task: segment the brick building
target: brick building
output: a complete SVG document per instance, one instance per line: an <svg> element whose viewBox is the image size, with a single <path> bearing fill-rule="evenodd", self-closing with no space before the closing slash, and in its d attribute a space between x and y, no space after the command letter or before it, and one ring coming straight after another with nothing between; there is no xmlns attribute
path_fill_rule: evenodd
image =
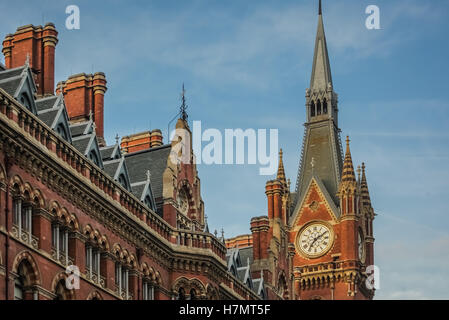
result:
<svg viewBox="0 0 449 320"><path fill-rule="evenodd" d="M73 75L54 86L54 61L58 34L53 24L20 27L3 41L4 66L0 64L0 299L132 299L139 300L162 299L371 299L375 292L366 286L367 266L374 264L373 210L368 189L364 164L354 173L348 138L344 158L338 124L338 97L333 87L320 1L317 32L310 87L306 92L306 124L295 191L291 192L290 180L286 178L281 150L276 178L266 183L267 215L253 218L250 223L251 233L226 240L209 233L201 194L201 182L196 168L183 96L176 128L187 134L164 143L161 131L157 129L124 137L112 145L107 145L104 136L104 99L107 89L106 75L102 73ZM67 289L67 266L76 266L80 274L80 289ZM172 161L189 154L189 161Z"/></svg>
<svg viewBox="0 0 449 320"><path fill-rule="evenodd" d="M8 34L3 42L4 66L0 64L0 299L132 299L139 300L162 299L259 299L264 295L253 289L253 281L228 272L225 241L209 233L205 218L198 174L193 161L188 164L171 161L170 157L178 143L183 143L182 138L164 143L160 129L123 138L120 144L107 145L104 136L104 96L107 90L107 82L104 73L74 75L54 87L54 61L58 35L53 23L43 26L28 25L18 28L14 34ZM80 289L73 289L66 287L66 279L73 276L66 272L67 266L76 266L80 274ZM190 132L185 114L181 113L175 127ZM258 288L263 281L255 278Z"/></svg>
<svg viewBox="0 0 449 320"><path fill-rule="evenodd" d="M346 150L344 159L338 124L338 95L334 92L320 1L319 6L318 25L310 86L306 91L306 119L304 137L295 191L290 193L290 179L286 180L281 150L279 156L279 165L276 179L268 181L265 188L268 205L268 215L251 219L251 234L243 235L227 240L227 247L246 256L251 265L252 276L262 275L265 282L267 299L373 299L374 291L367 282L367 267L374 264L374 249L373 222L375 215L370 199L364 165L359 166L357 179L353 166L348 137L346 141Z"/></svg>

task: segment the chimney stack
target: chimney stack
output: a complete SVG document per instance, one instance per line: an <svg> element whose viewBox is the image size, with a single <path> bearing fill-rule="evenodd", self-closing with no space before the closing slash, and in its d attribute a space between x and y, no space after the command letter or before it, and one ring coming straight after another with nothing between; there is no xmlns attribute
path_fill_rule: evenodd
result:
<svg viewBox="0 0 449 320"><path fill-rule="evenodd" d="M153 148L158 147L163 145L163 137L160 129L155 129L152 131L147 131L127 136L123 137L121 143L121 148L124 153L130 153Z"/></svg>
<svg viewBox="0 0 449 320"><path fill-rule="evenodd" d="M93 75L84 73L72 75L65 81L59 82L56 90L57 94L63 93L68 115L71 122L80 122L89 120L91 118L95 122L96 128L96 133L101 146L105 146L104 135L104 96L107 89L106 85L107 83L104 73L98 72Z"/></svg>
<svg viewBox="0 0 449 320"><path fill-rule="evenodd" d="M9 69L19 67L24 65L28 56L30 67L34 75L37 88L37 94L40 96L48 96L54 94L55 51L55 47L58 42L57 36L58 34L53 23L47 23L44 27L40 26L27 25L18 28L14 34L8 34L3 42L3 47L2 51L5 57L5 66Z"/></svg>

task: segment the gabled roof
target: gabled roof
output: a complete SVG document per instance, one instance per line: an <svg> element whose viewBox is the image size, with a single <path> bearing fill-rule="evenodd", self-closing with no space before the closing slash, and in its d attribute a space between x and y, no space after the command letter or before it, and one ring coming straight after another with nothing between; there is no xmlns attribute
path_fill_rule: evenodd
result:
<svg viewBox="0 0 449 320"><path fill-rule="evenodd" d="M37 90L31 70L28 64L17 68L0 71L0 87L17 100L21 103L25 105L26 108L35 114L37 113L34 96ZM25 101L24 97L26 97L28 101L24 103Z"/></svg>
<svg viewBox="0 0 449 320"><path fill-rule="evenodd" d="M76 123L71 123L70 125L70 129L73 137L76 137L82 135L93 133L93 121L90 120L88 121Z"/></svg>
<svg viewBox="0 0 449 320"><path fill-rule="evenodd" d="M119 144L114 144L116 145L101 147L100 150L101 156L104 162L105 161L121 158L121 154Z"/></svg>
<svg viewBox="0 0 449 320"><path fill-rule="evenodd" d="M125 154L125 158L129 173L131 184L147 180L146 173L148 169L151 174L151 184L155 199L163 198L163 173L167 167L167 163L171 150L171 145L167 144L162 146L127 154Z"/></svg>
<svg viewBox="0 0 449 320"><path fill-rule="evenodd" d="M54 108L57 102L58 98L58 96L50 96L37 100L36 101L36 106L38 113L44 111L42 110L50 109Z"/></svg>

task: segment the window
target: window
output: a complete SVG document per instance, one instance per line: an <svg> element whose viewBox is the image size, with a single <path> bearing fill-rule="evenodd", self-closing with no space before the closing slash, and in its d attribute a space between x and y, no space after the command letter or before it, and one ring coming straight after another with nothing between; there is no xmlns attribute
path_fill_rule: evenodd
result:
<svg viewBox="0 0 449 320"><path fill-rule="evenodd" d="M323 104L323 114L327 114L328 112L328 108L326 99L324 97Z"/></svg>
<svg viewBox="0 0 449 320"><path fill-rule="evenodd" d="M314 117L315 115L315 104L313 100L310 105L310 113L311 117Z"/></svg>
<svg viewBox="0 0 449 320"><path fill-rule="evenodd" d="M128 190L128 184L126 178L123 174L121 174L118 179L118 181L122 187Z"/></svg>
<svg viewBox="0 0 449 320"><path fill-rule="evenodd" d="M190 300L197 300L197 296L196 291L195 289L191 289L190 292Z"/></svg>
<svg viewBox="0 0 449 320"><path fill-rule="evenodd" d="M100 268L101 263L100 262L101 252L98 248L94 248L88 244L87 243L85 248L86 260L86 272L89 278L90 279L95 282L99 282L101 277Z"/></svg>
<svg viewBox="0 0 449 320"><path fill-rule="evenodd" d="M319 99L317 102L317 115L321 115L321 102Z"/></svg>
<svg viewBox="0 0 449 320"><path fill-rule="evenodd" d="M152 286L150 282L146 280L144 280L143 283L143 291L142 289L143 295L143 300L154 300L154 286Z"/></svg>
<svg viewBox="0 0 449 320"><path fill-rule="evenodd" d="M52 244L54 252L54 258L58 261L68 266L70 261L69 258L69 238L68 240L69 230L66 228L61 226L57 223L52 224Z"/></svg>
<svg viewBox="0 0 449 320"><path fill-rule="evenodd" d="M25 93L23 93L20 98L20 103L24 106L30 111L32 111L30 99L29 99L27 94Z"/></svg>
<svg viewBox="0 0 449 320"><path fill-rule="evenodd" d="M99 160L97 155L95 151L91 151L89 154L89 158L92 162L98 166L99 166Z"/></svg>
<svg viewBox="0 0 449 320"><path fill-rule="evenodd" d="M17 229L17 234L19 239L27 242L31 245L32 237L32 206L30 205L24 206L22 199L19 198L14 200L13 205L14 212L13 217L13 222Z"/></svg>
<svg viewBox="0 0 449 320"><path fill-rule="evenodd" d="M121 297L127 300L129 299L129 276L128 278L129 273L128 269L124 268L119 262L116 263L115 272L115 277L117 289L118 292Z"/></svg>
<svg viewBox="0 0 449 320"><path fill-rule="evenodd" d="M185 293L185 292L184 288L180 287L182 288L179 288L178 293L178 300L186 300Z"/></svg>
<svg viewBox="0 0 449 320"><path fill-rule="evenodd" d="M67 141L68 140L68 136L66 130L62 124L59 124L56 129L56 131L63 139Z"/></svg>
<svg viewBox="0 0 449 320"><path fill-rule="evenodd" d="M19 272L19 276L15 279L14 294L14 299L17 300L23 300L24 298L24 275L21 275Z"/></svg>

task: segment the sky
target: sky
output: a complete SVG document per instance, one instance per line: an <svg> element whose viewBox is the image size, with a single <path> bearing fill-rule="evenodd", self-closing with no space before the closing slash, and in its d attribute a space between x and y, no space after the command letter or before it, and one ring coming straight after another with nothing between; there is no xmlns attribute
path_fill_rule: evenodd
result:
<svg viewBox="0 0 449 320"><path fill-rule="evenodd" d="M317 0L256 1L219 0L189 1L17 1L0 2L0 37L13 32L20 25L54 23L59 33L56 54L56 81L66 80L70 74L100 72L106 73L108 90L105 97L105 139L111 145L116 135L122 136L156 128L163 130L165 142L168 123L178 113L182 83L186 86L189 121L201 121L203 129L216 128L221 131L227 128L279 129L279 147L283 148L286 174L295 185L305 122L305 89L309 86L317 21ZM449 102L448 59L449 1L388 0L323 0L323 14L335 91L339 94L339 123L343 137L349 134L354 165L366 162L367 177L372 203L377 214L374 225L375 240L375 263L380 269L380 285L375 299L449 299L449 273ZM250 217L266 215L265 183L274 177L259 175L259 165L198 165L205 208L211 230L223 228L226 237L249 233ZM74 4L80 8L80 30L69 30L65 27L66 7ZM380 10L380 30L368 30L365 26L367 5L377 5Z"/></svg>

